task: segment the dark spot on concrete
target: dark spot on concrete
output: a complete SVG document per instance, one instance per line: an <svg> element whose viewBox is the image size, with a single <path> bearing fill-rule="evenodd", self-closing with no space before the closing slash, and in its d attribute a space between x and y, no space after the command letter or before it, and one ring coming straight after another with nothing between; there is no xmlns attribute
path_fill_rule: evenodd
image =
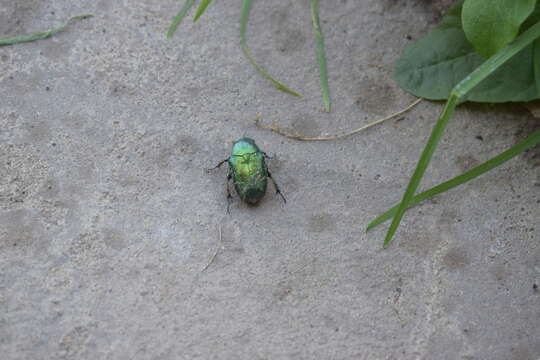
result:
<svg viewBox="0 0 540 360"><path fill-rule="evenodd" d="M483 136L479 135L478 134L475 138L478 140L483 141L484 140Z"/></svg>
<svg viewBox="0 0 540 360"><path fill-rule="evenodd" d="M202 93L204 89L200 87L192 86L187 86L185 89L186 93L187 93L189 98L196 98Z"/></svg>
<svg viewBox="0 0 540 360"><path fill-rule="evenodd" d="M381 77L377 79L365 78L359 84L360 88L357 92L357 99L355 102L362 111L372 114L383 115L388 113L390 108L392 110L396 97L394 87Z"/></svg>
<svg viewBox="0 0 540 360"><path fill-rule="evenodd" d="M306 43L307 37L302 28L296 23L289 20L290 9L288 7L275 10L271 15L273 31L277 49L284 53L296 52L303 49L303 45Z"/></svg>
<svg viewBox="0 0 540 360"><path fill-rule="evenodd" d="M391 11L397 11L403 7L408 7L413 6L416 10L417 8L420 13L424 13L427 19L431 23L435 23L439 21L442 16L449 8L456 1L452 0L414 0L410 1L388 0L382 0L382 9L384 12Z"/></svg>
<svg viewBox="0 0 540 360"><path fill-rule="evenodd" d="M99 267L102 271L101 265L103 261L107 259L110 252L106 247L103 234L98 231L90 231L92 232L82 233L72 239L67 248L67 254L74 263L79 264L84 264L84 266L91 264L94 267Z"/></svg>
<svg viewBox="0 0 540 360"><path fill-rule="evenodd" d="M47 167L41 160L36 151L27 145L8 145L4 144L0 146L0 208L7 209L22 203L32 196L41 186L47 172Z"/></svg>
<svg viewBox="0 0 540 360"><path fill-rule="evenodd" d="M463 341L460 337L456 336L447 328L439 327L434 332L429 335L426 351L427 354L436 354L434 359L458 359L462 360L466 357L458 357L453 355L458 354L463 346ZM448 349L453 349L452 356L446 356L448 353ZM422 357L426 360L428 358ZM442 356L440 355L445 354Z"/></svg>
<svg viewBox="0 0 540 360"><path fill-rule="evenodd" d="M536 131L540 129L540 120L533 118L529 118L526 122L522 123L521 127L515 132L515 143L523 140L531 134ZM524 152L521 156L533 167L540 167L540 144L538 144Z"/></svg>
<svg viewBox="0 0 540 360"><path fill-rule="evenodd" d="M274 290L273 296L279 300L280 301L282 301L289 296L292 292L292 288L289 286L280 286L275 292Z"/></svg>
<svg viewBox="0 0 540 360"><path fill-rule="evenodd" d="M126 247L126 243L125 238L123 233L114 229L106 229L102 231L104 241L107 246L108 247L115 250L120 250Z"/></svg>
<svg viewBox="0 0 540 360"><path fill-rule="evenodd" d="M27 29L30 28L32 23L36 17L34 14L39 14L40 8L45 4L38 0L18 0L16 1L7 1L2 3L2 14L0 24L0 35L5 36L18 35L22 33L28 33Z"/></svg>
<svg viewBox="0 0 540 360"><path fill-rule="evenodd" d="M462 172L469 170L480 163L479 162L472 154L467 154L465 155L459 155L456 160L455 162L456 164Z"/></svg>
<svg viewBox="0 0 540 360"><path fill-rule="evenodd" d="M53 61L58 62L64 62L69 55L70 45L69 41L49 41L47 42L43 42L42 52L41 54L45 57Z"/></svg>
<svg viewBox="0 0 540 360"><path fill-rule="evenodd" d="M306 36L301 30L297 29L285 29L279 30L276 34L276 38L278 50L285 53L290 52L295 52L303 49L303 45L306 41Z"/></svg>
<svg viewBox="0 0 540 360"><path fill-rule="evenodd" d="M161 168L168 168L172 164L174 160L179 158L193 155L199 151L199 145L195 138L185 135L179 135L175 137L163 138L162 139L161 143L153 145L157 151L155 156L157 157L157 165ZM154 153L153 148L151 148L150 153Z"/></svg>
<svg viewBox="0 0 540 360"><path fill-rule="evenodd" d="M334 220L331 215L324 213L321 214L313 215L308 220L308 231L311 232L319 233L336 230L336 224Z"/></svg>
<svg viewBox="0 0 540 360"><path fill-rule="evenodd" d="M535 282L533 285L533 291L538 292L538 286Z"/></svg>
<svg viewBox="0 0 540 360"><path fill-rule="evenodd" d="M59 345L58 358L63 359L67 359L80 358L83 353L88 346L90 335L88 328L81 326L77 326L65 335L63 337Z"/></svg>
<svg viewBox="0 0 540 360"><path fill-rule="evenodd" d="M307 114L301 114L293 119L291 123L292 127L290 130L292 133L299 134L307 136L320 136L320 128L316 120L311 116Z"/></svg>
<svg viewBox="0 0 540 360"><path fill-rule="evenodd" d="M386 11L390 10L398 4L399 0L385 0L381 2L382 6L384 11Z"/></svg>
<svg viewBox="0 0 540 360"><path fill-rule="evenodd" d="M508 278L508 274L507 267L505 264L495 264L490 270L490 272L497 281L503 281L507 279Z"/></svg>
<svg viewBox="0 0 540 360"><path fill-rule="evenodd" d="M52 138L50 126L46 121L34 121L31 123L24 124L28 127L27 130L33 142L38 143L45 142Z"/></svg>
<svg viewBox="0 0 540 360"><path fill-rule="evenodd" d="M527 345L521 344L519 344L511 348L511 351L512 355L511 360L535 360L529 349Z"/></svg>
<svg viewBox="0 0 540 360"><path fill-rule="evenodd" d="M455 222L458 217L458 213L455 209L447 207L445 207L442 213L437 222L438 222L439 226L442 229L450 229L450 228ZM444 226L444 228L441 227Z"/></svg>
<svg viewBox="0 0 540 360"><path fill-rule="evenodd" d="M433 234L425 232L407 232L403 231L401 235L402 239L398 243L399 247L409 252L419 256L425 256L427 255L437 248L440 238L437 234Z"/></svg>
<svg viewBox="0 0 540 360"><path fill-rule="evenodd" d="M116 80L114 80L109 84L108 89L109 87L109 92L112 96L116 96L133 95L135 92L135 90L127 85L123 82Z"/></svg>
<svg viewBox="0 0 540 360"><path fill-rule="evenodd" d="M444 266L451 270L455 270L463 268L470 264L470 260L468 255L465 249L461 248L453 248L448 251L444 256L442 260Z"/></svg>
<svg viewBox="0 0 540 360"><path fill-rule="evenodd" d="M43 229L40 223L36 218L33 212L22 209L12 211L4 212L0 220L0 249L11 246L24 249L25 250L30 249L34 252L39 253L45 253L50 241L47 237L42 236Z"/></svg>

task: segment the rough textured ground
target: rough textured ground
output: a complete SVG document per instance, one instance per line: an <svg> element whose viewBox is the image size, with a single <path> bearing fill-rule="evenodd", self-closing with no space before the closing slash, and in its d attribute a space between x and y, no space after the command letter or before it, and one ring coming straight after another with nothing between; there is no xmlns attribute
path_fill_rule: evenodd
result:
<svg viewBox="0 0 540 360"><path fill-rule="evenodd" d="M402 108L414 100L391 81L392 64L405 46L435 25L448 1L345 0L322 3L321 14L327 42L334 111L328 115L322 111L307 1L255 1L248 39L256 57L278 77L305 96L297 100L272 88L248 66L237 45L241 1L215 1L198 24L184 23L171 41L163 33L181 3L161 0L75 1L7 0L0 2L0 35L31 33L60 23L74 14L93 13L95 18L78 23L52 39L0 49L0 351L2 359L441 359L539 360L540 356L540 291L533 288L540 285L540 149L536 148L461 189L452 191L408 212L394 244L387 250L381 250L384 225L367 234L363 230L370 219L399 200L441 106L425 102L399 121L392 121L347 140L327 143L300 143L257 128L250 122L260 113L263 119L312 136L349 130ZM501 152L540 126L530 113L520 106L466 105L452 121L423 184L432 186ZM226 215L225 168L208 174L204 170L226 157L233 139L250 134L264 150L278 157L269 164L289 201L286 205L271 193L255 208L236 202ZM202 271L218 248L220 252L207 270Z"/></svg>

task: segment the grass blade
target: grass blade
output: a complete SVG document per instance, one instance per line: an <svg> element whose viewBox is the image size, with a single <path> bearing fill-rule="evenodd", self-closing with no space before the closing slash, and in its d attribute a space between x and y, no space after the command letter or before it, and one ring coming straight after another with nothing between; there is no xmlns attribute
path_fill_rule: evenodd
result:
<svg viewBox="0 0 540 360"><path fill-rule="evenodd" d="M172 37L177 28L183 20L189 10L192 6L194 4L195 0L187 0L182 7L173 20L167 31L166 35L169 39L170 38Z"/></svg>
<svg viewBox="0 0 540 360"><path fill-rule="evenodd" d="M194 18L193 22L196 22L202 15L205 11L208 6L211 2L213 0L202 0L202 1L198 8Z"/></svg>
<svg viewBox="0 0 540 360"><path fill-rule="evenodd" d="M427 199L449 190L474 179L511 159L530 148L540 143L540 130L535 132L526 139L502 153L474 168L462 174L436 186L413 197L408 207L409 208ZM368 231L385 221L393 217L396 213L398 209L398 205L396 205L375 219L367 226L366 231Z"/></svg>
<svg viewBox="0 0 540 360"><path fill-rule="evenodd" d="M291 90L281 83L270 76L266 70L260 65L256 62L247 45L246 36L246 30L250 12L252 4L252 0L244 0L242 14L240 22L240 45L242 50L244 54L251 64L259 73L263 77L272 83L278 89L290 94L294 96L300 97L299 94Z"/></svg>
<svg viewBox="0 0 540 360"><path fill-rule="evenodd" d="M319 15L319 0L310 0L311 10L311 14L315 38L315 42L317 53L317 57L319 65L320 77L322 92L324 106L326 112L331 112L331 101L329 93L327 66L325 50L324 39L320 24Z"/></svg>
<svg viewBox="0 0 540 360"><path fill-rule="evenodd" d="M85 15L76 16L69 19L65 24L53 29L44 32L28 35L22 35L6 38L0 38L0 46L9 45L33 41L47 38L52 36L62 31L69 25L73 22L79 20L89 18L94 16L86 13Z"/></svg>
<svg viewBox="0 0 540 360"><path fill-rule="evenodd" d="M434 152L448 122L452 116L459 99L455 94L451 94L449 99L431 134L427 144L423 151L416 168L394 217L393 221L386 235L383 246L386 248L390 244L393 237L407 208L408 208L412 198L432 157Z"/></svg>
<svg viewBox="0 0 540 360"><path fill-rule="evenodd" d="M434 128L426 146L423 151L413 175L410 180L402 200L399 205L389 229L385 237L383 247L388 247L403 217L405 212L409 206L435 150L449 119L451 118L460 99L503 64L516 54L522 50L540 36L540 22L538 22L522 34L512 43L488 59L468 76L455 86L451 93L443 111Z"/></svg>

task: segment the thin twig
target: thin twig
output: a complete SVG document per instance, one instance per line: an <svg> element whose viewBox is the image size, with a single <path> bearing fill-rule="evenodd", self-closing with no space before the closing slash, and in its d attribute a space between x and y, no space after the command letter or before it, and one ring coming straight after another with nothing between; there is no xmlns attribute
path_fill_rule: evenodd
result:
<svg viewBox="0 0 540 360"><path fill-rule="evenodd" d="M423 98L419 98L414 102L404 109L383 118L370 123L352 131L340 135L324 137L310 137L297 133L290 133L284 130L276 125L266 125L260 122L260 119L256 119L254 122L256 126L265 129L272 131L285 137L301 141L331 141L343 139L368 129L383 122L391 119L401 115L407 112L413 108L421 102Z"/></svg>
<svg viewBox="0 0 540 360"><path fill-rule="evenodd" d="M209 268L209 267L214 261L218 254L221 247L222 241L222 232L221 225L220 225L217 227L218 231L218 245L216 248L216 250L213 255L210 259L207 265L203 268L201 272L203 272Z"/></svg>

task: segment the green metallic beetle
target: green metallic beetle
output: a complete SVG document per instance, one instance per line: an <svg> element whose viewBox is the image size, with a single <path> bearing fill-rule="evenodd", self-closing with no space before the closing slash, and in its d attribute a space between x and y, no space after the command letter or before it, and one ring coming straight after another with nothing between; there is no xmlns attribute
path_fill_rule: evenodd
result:
<svg viewBox="0 0 540 360"><path fill-rule="evenodd" d="M263 198L266 192L267 186L267 179L270 178L276 190L276 193L280 195L286 204L286 200L275 181L272 177L266 165L265 159L269 158L267 154L259 149L254 140L248 137L244 137L234 143L232 148L230 157L220 162L214 169L221 167L227 161L229 168L227 178L227 199L228 203L227 210L228 213L232 196L229 187L229 183L232 178L236 192L242 200L250 204L255 204Z"/></svg>

